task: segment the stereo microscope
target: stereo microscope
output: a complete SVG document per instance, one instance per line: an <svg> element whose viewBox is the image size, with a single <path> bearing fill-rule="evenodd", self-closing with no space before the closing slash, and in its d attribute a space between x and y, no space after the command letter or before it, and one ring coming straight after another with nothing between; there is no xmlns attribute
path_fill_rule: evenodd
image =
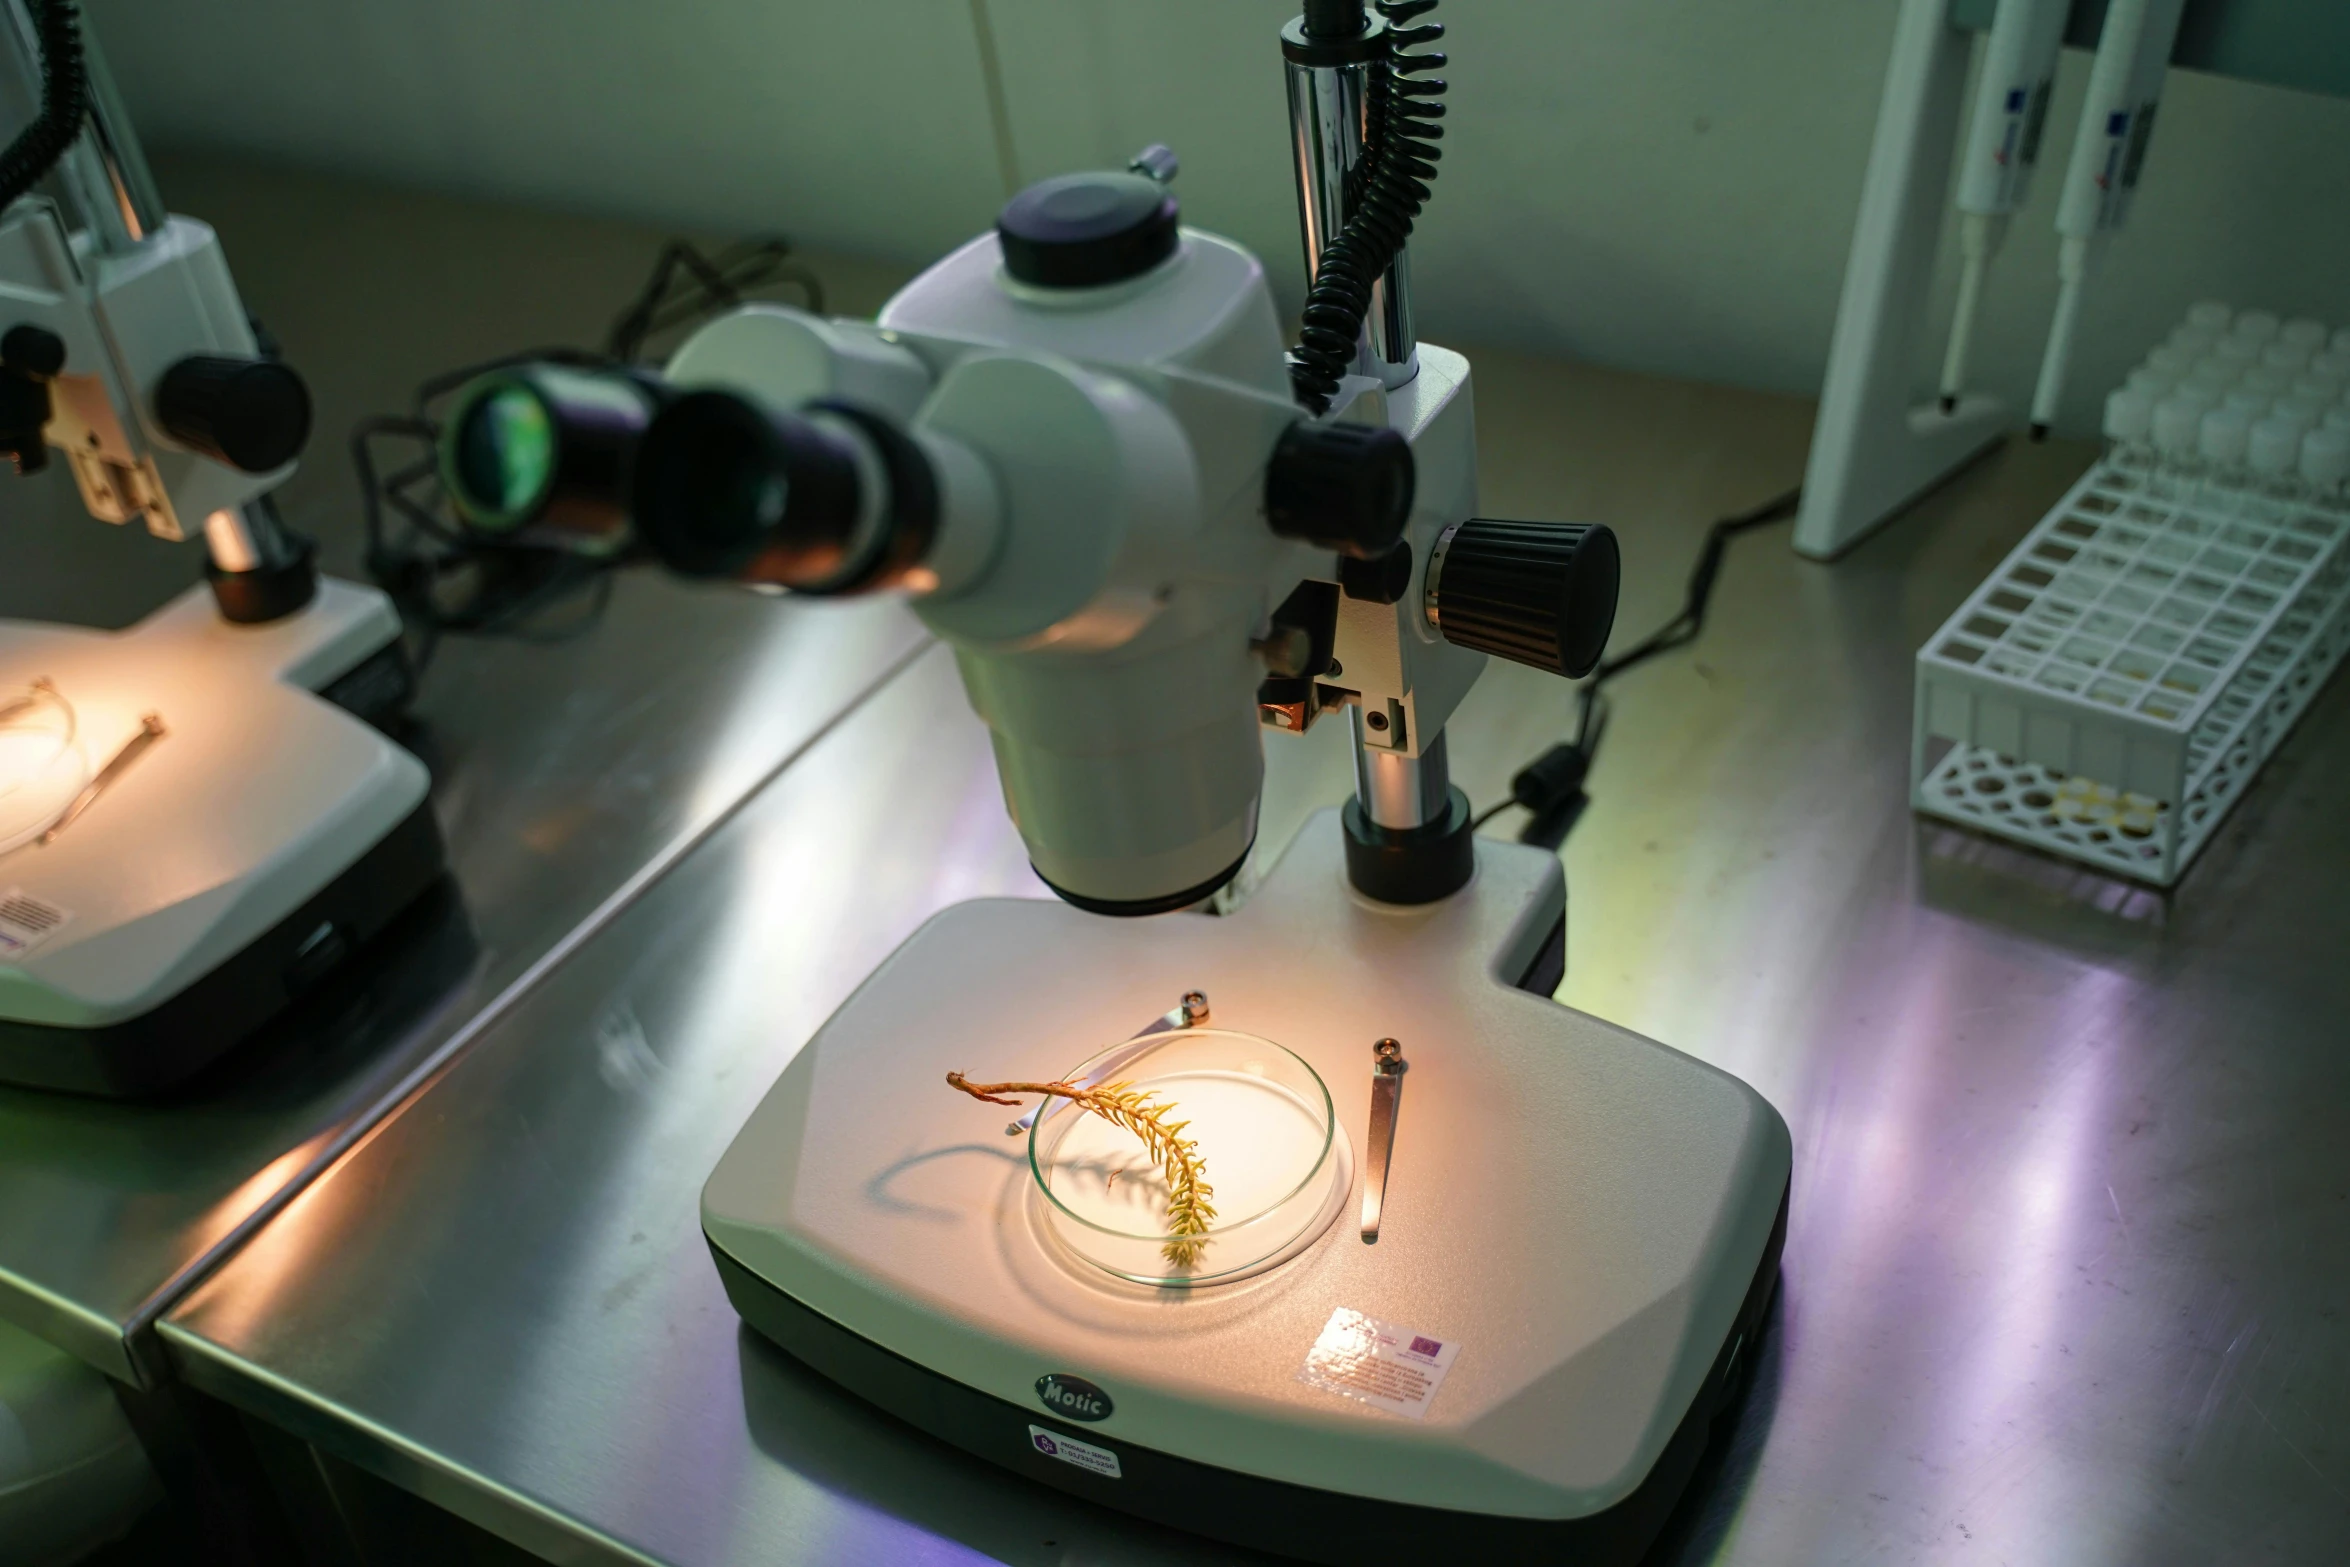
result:
<svg viewBox="0 0 2350 1567"><path fill-rule="evenodd" d="M0 1081L108 1095L149 1094L188 1079L330 972L441 874L443 858L423 765L364 721L396 710L409 690L398 617L382 593L318 576L310 544L281 527L269 496L291 473L311 420L304 383L258 341L209 226L167 213L73 0L0 1L0 101L28 123L0 157L0 448L28 475L61 452L91 516L175 541L200 530L209 550L208 580L122 632L0 620Z"/></svg>
<svg viewBox="0 0 2350 1567"><path fill-rule="evenodd" d="M1315 3L1283 32L1310 287L1300 345L1286 352L1264 268L1239 244L1179 223L1172 154L1153 147L1126 170L1046 179L862 323L753 304L705 325L651 378L538 365L495 372L461 394L442 459L458 503L499 527L608 528L620 497L641 541L677 572L815 596L896 591L953 651L1035 870L1063 901L984 900L947 909L909 938L796 1055L708 1178L701 1221L728 1295L747 1322L815 1369L927 1431L1043 1483L1184 1529L1317 1560L1634 1560L1655 1536L1745 1373L1776 1282L1792 1157L1786 1124L1752 1088L1705 1064L1556 1003L1566 889L1554 854L1473 837L1467 799L1447 781L1444 727L1492 655L1576 677L1598 660L1614 610L1618 556L1606 529L1479 516L1470 362L1414 336L1404 243L1433 178L1441 116L1429 0ZM1255 842L1264 730L1301 732L1344 711L1358 754L1356 797L1314 819L1237 909L1190 912L1233 879ZM972 1093L1027 1110L1005 1126Z"/></svg>

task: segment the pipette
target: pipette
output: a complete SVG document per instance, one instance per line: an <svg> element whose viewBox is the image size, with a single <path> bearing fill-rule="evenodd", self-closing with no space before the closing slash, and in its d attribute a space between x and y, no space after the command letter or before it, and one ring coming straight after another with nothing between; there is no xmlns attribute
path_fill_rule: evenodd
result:
<svg viewBox="0 0 2350 1567"><path fill-rule="evenodd" d="M2085 286L2099 243L2123 227L2143 166L2166 68L2176 37L2184 0L2113 0L2105 19L2057 215L2060 290L2031 412L2032 439L2045 440L2062 394Z"/></svg>
<svg viewBox="0 0 2350 1567"><path fill-rule="evenodd" d="M1980 295L1990 263L2003 243L2010 216L2024 204L2040 150L2067 10L2066 0L2000 0L1986 48L1959 173L1955 205L1960 215L1961 276L1941 380L1941 407L1953 413L1962 394Z"/></svg>

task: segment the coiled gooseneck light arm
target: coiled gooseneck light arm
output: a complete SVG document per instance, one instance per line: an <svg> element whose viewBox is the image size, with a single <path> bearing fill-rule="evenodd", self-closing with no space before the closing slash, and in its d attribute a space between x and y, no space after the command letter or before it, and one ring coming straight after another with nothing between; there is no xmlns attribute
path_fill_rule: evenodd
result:
<svg viewBox="0 0 2350 1567"><path fill-rule="evenodd" d="M1401 385L1416 371L1403 250L1437 173L1447 82L1424 74L1448 63L1442 52L1403 52L1442 39L1442 24L1421 21L1438 0L1376 0L1377 19L1368 18L1361 0L1316 0L1284 35L1301 175L1300 195L1312 281L1304 308L1301 339L1291 356L1291 381L1299 403L1316 413L1326 412L1342 378L1362 362L1364 328L1377 313L1368 369L1389 385Z"/></svg>

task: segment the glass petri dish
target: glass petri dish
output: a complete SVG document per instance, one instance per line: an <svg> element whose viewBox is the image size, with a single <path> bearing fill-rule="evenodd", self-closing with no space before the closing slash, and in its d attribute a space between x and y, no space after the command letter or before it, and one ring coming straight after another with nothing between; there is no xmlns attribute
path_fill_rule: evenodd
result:
<svg viewBox="0 0 2350 1567"><path fill-rule="evenodd" d="M0 854L4 854L35 838L52 823L87 782L85 762L77 742L77 718L72 704L45 681L17 687L0 687Z"/></svg>
<svg viewBox="0 0 2350 1567"><path fill-rule="evenodd" d="M1319 1075L1299 1056L1268 1039L1228 1030L1199 1027L1131 1040L1099 1053L1065 1074L1064 1082L1118 1084L1155 1094L1196 1145L1216 1213L1192 1257L1170 1256L1166 1180L1138 1135L1064 1098L1050 1098L1030 1128L1029 1163L1045 1229L1075 1255L1115 1276L1137 1283L1181 1287L1228 1281L1263 1270L1327 1226L1335 1213L1332 1188L1344 1174L1331 1098Z"/></svg>

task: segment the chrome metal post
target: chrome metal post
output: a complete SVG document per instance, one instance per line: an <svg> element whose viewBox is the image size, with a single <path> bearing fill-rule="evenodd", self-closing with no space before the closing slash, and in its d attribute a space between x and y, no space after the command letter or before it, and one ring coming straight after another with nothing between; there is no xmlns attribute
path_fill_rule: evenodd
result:
<svg viewBox="0 0 2350 1567"><path fill-rule="evenodd" d="M136 250L164 225L168 215L87 17L81 23L85 75L89 88L89 113L79 137L60 160L54 174L70 226L89 233L93 247L104 255L121 255ZM40 112L41 60L37 29L23 0L0 0L5 16L5 39L11 67L5 87L6 134L12 135Z"/></svg>
<svg viewBox="0 0 2350 1567"><path fill-rule="evenodd" d="M215 510L205 519L204 534L212 563L223 573L240 573L280 567L292 560L297 552L270 497L264 495L239 507Z"/></svg>
<svg viewBox="0 0 2350 1567"><path fill-rule="evenodd" d="M1362 161L1369 78L1387 23L1370 18L1356 48L1336 48L1306 36L1301 16L1284 31L1288 91L1305 260L1309 279L1351 211L1354 173ZM1405 250L1375 285L1364 339L1359 351L1355 372L1376 377L1389 388L1405 384L1417 374L1416 343L1409 294L1409 261ZM1354 59L1333 58L1340 54L1361 55Z"/></svg>
<svg viewBox="0 0 2350 1567"><path fill-rule="evenodd" d="M164 226L169 216L126 109L96 39L85 20L83 26L83 52L91 106L85 141L89 144L104 179L109 204L120 217L123 237L133 244L145 242Z"/></svg>
<svg viewBox="0 0 2350 1567"><path fill-rule="evenodd" d="M1354 738L1357 794L1366 819L1378 826L1396 829L1415 829L1437 819L1444 812L1450 786L1445 737L1441 731L1423 744L1419 757L1407 756L1368 744L1360 706L1349 708Z"/></svg>

